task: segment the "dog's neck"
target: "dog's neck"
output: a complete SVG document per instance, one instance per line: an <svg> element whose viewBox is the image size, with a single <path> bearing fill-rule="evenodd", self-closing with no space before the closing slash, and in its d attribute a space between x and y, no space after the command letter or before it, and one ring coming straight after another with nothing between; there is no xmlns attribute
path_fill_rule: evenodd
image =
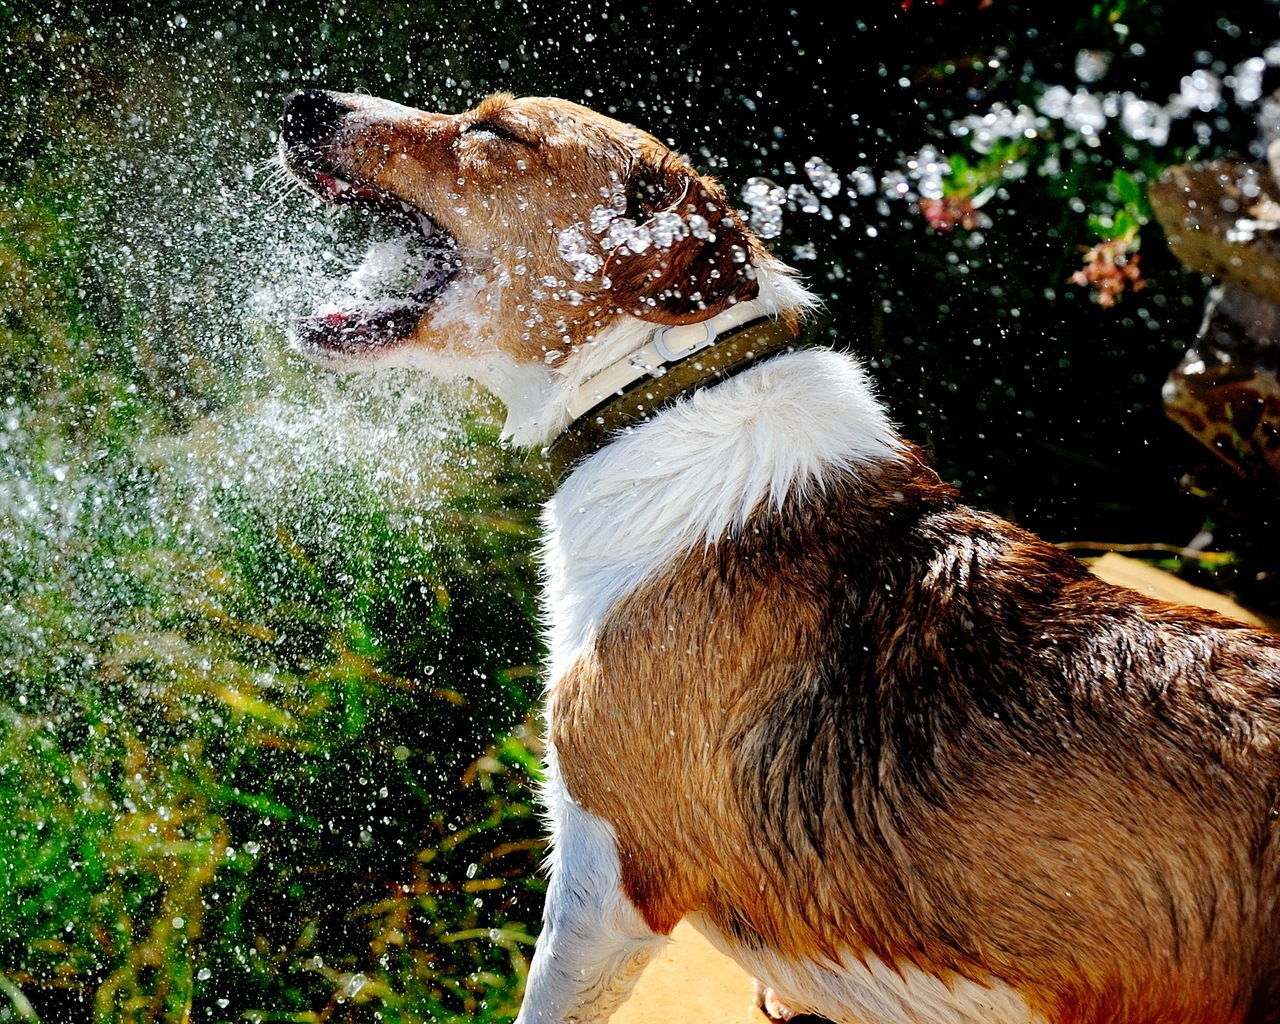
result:
<svg viewBox="0 0 1280 1024"><path fill-rule="evenodd" d="M693 337L706 338L708 326L720 337L754 321L782 317L793 323L817 305L816 299L796 279L792 271L779 263L756 268L760 288L757 297L737 304L706 321L671 329L624 314L564 360L564 365L490 366L480 381L506 404L508 414L503 434L521 447L538 448L555 441L575 422L619 392L647 377L665 372L668 364L681 361L666 358L690 347Z"/></svg>
<svg viewBox="0 0 1280 1024"><path fill-rule="evenodd" d="M646 421L678 399L723 381L775 354L795 348L797 329L794 319L775 316L759 316L733 306L711 319L659 331L647 345L614 363L582 385L570 399L571 422L545 451L552 473L560 480L578 463L601 449L621 431L629 430Z"/></svg>

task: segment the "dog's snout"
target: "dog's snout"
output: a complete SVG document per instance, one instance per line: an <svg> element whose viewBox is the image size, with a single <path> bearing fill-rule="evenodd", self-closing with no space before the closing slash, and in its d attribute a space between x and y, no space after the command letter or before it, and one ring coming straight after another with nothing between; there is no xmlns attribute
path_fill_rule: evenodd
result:
<svg viewBox="0 0 1280 1024"><path fill-rule="evenodd" d="M349 108L337 100L334 95L323 90L305 90L292 93L286 100L281 121L282 140L289 146L313 146L326 140L333 136L345 115L349 113Z"/></svg>

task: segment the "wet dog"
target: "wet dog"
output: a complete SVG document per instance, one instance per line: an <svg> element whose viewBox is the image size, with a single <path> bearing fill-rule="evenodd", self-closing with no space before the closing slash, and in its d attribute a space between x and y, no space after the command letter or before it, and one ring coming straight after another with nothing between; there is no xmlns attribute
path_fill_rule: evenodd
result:
<svg viewBox="0 0 1280 1024"><path fill-rule="evenodd" d="M856 360L831 350L794 348L797 324L814 303L794 275L755 239L718 186L650 135L567 101L494 95L462 115L431 114L367 97L308 91L289 98L281 129L285 163L326 202L363 205L404 223L429 254L421 281L406 297L305 319L297 342L317 360L338 367L408 366L481 380L506 403L513 441L547 451L564 480L545 512L548 762L545 795L554 837L548 903L520 1021L605 1021L677 922L686 918L775 991L771 1004L859 1024L1133 1024L1280 1021L1277 812L1280 771L1280 641L1210 613L1163 604L1105 584L1060 550L993 516L967 508L891 425Z"/></svg>

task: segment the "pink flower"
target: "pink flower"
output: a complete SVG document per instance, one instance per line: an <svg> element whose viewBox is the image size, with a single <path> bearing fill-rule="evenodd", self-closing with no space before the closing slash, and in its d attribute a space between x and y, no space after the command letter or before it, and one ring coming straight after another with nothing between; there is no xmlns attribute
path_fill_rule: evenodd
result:
<svg viewBox="0 0 1280 1024"><path fill-rule="evenodd" d="M1109 308L1115 305L1118 295L1128 287L1136 292L1142 290L1146 284L1139 267L1140 257L1134 250L1138 241L1135 237L1115 239L1101 242L1086 251L1084 257L1084 267L1071 275L1069 282L1082 287L1092 287L1098 305Z"/></svg>
<svg viewBox="0 0 1280 1024"><path fill-rule="evenodd" d="M973 205L972 197L965 195L953 195L938 199L923 198L919 200L919 208L929 226L941 232L951 232L957 225L969 230L988 226L987 218Z"/></svg>

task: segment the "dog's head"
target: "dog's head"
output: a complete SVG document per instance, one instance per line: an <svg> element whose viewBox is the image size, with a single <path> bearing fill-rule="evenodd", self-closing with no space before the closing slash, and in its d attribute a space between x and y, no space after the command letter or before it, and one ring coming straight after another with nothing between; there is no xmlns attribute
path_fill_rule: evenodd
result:
<svg viewBox="0 0 1280 1024"><path fill-rule="evenodd" d="M495 94L460 115L429 113L365 96L306 90L290 96L281 123L281 147L285 164L324 201L368 207L421 234L428 256L424 278L408 295L364 308L311 317L298 326L298 342L314 357L348 365L402 364L486 377L458 360L508 366L537 366L553 376L616 323L628 317L659 326L699 322L758 294L758 268L769 256L732 209L722 189L649 134L570 102Z"/></svg>

